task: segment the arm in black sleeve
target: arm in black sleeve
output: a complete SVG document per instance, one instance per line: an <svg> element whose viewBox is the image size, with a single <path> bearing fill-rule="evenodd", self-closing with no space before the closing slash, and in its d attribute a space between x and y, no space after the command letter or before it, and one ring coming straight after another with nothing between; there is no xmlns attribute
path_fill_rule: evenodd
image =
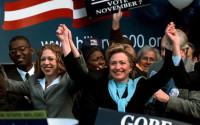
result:
<svg viewBox="0 0 200 125"><path fill-rule="evenodd" d="M81 78L87 74L88 74L88 69L85 63L85 61L81 53L80 57L76 58L74 56L72 52L71 52L65 57L63 57L63 60L68 73L73 80L76 80L77 78Z"/></svg>
<svg viewBox="0 0 200 125"><path fill-rule="evenodd" d="M116 30L113 30L111 27L110 34L110 42L112 40L116 41L115 40L123 38L122 37L122 35L121 28L120 28Z"/></svg>
<svg viewBox="0 0 200 125"><path fill-rule="evenodd" d="M143 79L142 87L143 85L142 89L141 87L142 91L145 91L145 96L147 100L150 96L151 96L157 91L162 88L165 84L167 84L170 79L172 76L173 71L175 66L173 65L172 56L172 51L166 49L166 51L165 60L162 68L154 75L148 79Z"/></svg>
<svg viewBox="0 0 200 125"><path fill-rule="evenodd" d="M63 57L63 60L65 64L67 71L71 79L75 81L77 83L88 83L86 84L81 84L85 86L96 85L92 83L96 82L95 81L105 76L106 74L107 76L107 69L103 69L98 71L89 72L87 67L85 63L85 61L82 55L82 54L81 52L80 57L76 58L75 59L72 53L72 52L71 52L65 57Z"/></svg>
<svg viewBox="0 0 200 125"><path fill-rule="evenodd" d="M200 77L200 64L199 62L195 64L195 71L189 72L189 73L186 71L184 66L183 61L181 61L179 67L178 65L175 69L175 73L174 71L173 76L175 83L175 84L178 88L187 89L196 90L200 90L200 83L199 85Z"/></svg>

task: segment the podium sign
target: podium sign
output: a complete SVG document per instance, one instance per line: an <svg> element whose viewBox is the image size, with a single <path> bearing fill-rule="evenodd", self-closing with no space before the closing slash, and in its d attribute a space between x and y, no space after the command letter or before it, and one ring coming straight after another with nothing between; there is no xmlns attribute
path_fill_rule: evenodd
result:
<svg viewBox="0 0 200 125"><path fill-rule="evenodd" d="M5 111L1 112L0 113L0 125L48 125L47 120L46 112L44 111L6 111L8 112Z"/></svg>
<svg viewBox="0 0 200 125"><path fill-rule="evenodd" d="M16 120L12 119L8 120L9 119L5 120L0 120L0 125L48 125L47 120L45 119L14 119Z"/></svg>
<svg viewBox="0 0 200 125"><path fill-rule="evenodd" d="M189 124L182 122L170 119L169 119L158 117L151 116L138 114L134 113L130 113L118 112L113 110L101 108L99 108L96 119L95 124L96 125L189 125Z"/></svg>
<svg viewBox="0 0 200 125"><path fill-rule="evenodd" d="M151 4L150 3L150 0L84 0L87 14L88 18L90 18L102 16L107 15L118 12L118 9L120 8L123 10L121 11L129 10L134 8L141 7L147 5Z"/></svg>

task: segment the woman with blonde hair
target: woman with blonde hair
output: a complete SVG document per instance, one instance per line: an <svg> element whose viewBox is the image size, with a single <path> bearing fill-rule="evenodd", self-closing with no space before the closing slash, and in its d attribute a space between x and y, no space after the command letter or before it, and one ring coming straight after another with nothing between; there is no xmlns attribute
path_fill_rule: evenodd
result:
<svg viewBox="0 0 200 125"><path fill-rule="evenodd" d="M81 66L77 65L75 71L73 67L72 70L68 70L69 75L76 81L82 82L85 86L85 90L84 90L81 102L81 108L80 112L81 116L79 120L81 125L83 124L92 125L94 124L97 111L99 107L111 109L121 112L144 113L144 106L146 102L152 95L154 93L158 90L165 84L167 83L171 76L174 66L172 60L172 53L167 50L165 60L166 60L163 67L157 74L153 76L149 79L146 79L142 77L135 78L134 76L136 61L136 55L134 49L130 45L124 44L114 44L109 47L106 51L106 59L108 63L108 69L102 69L103 75L96 75L100 72L85 72L85 70L81 69ZM66 52L66 56L71 55L76 49L72 41L68 39L67 34L71 34L68 28L64 25L60 25L57 31L57 35L60 40L65 47L64 48ZM72 57L68 62L73 61ZM176 53L173 55L176 56Z"/></svg>

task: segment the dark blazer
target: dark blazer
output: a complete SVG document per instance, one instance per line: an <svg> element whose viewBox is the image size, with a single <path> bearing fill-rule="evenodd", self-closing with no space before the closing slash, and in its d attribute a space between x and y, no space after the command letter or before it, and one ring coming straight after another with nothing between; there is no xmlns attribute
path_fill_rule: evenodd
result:
<svg viewBox="0 0 200 125"><path fill-rule="evenodd" d="M188 73L185 69L183 62L181 61L180 65L177 67L176 68L175 72L173 76L175 83L175 84L178 88L182 88L184 89L186 88L192 90L200 90L200 83L199 85L200 77L200 62L197 62L195 65L194 71Z"/></svg>
<svg viewBox="0 0 200 125"><path fill-rule="evenodd" d="M95 120L96 114L99 107L112 109L117 110L117 105L111 97L108 90L108 83L109 79L108 77L109 73L108 69L104 69L104 73L99 75L93 75L100 72L97 72L86 74L81 73L81 69L78 70L67 70L70 75L76 75L71 77L71 78L77 78L73 80L75 80L80 82L89 84L90 85L86 87L83 92L81 103L81 107L80 114L81 116L79 120L80 121L80 125L93 125ZM155 75L149 79L142 78L138 81L135 93L129 102L126 108L126 112L139 113L143 113L144 109L144 106L147 100L151 97L153 93L160 89L163 85L167 83L171 76L171 73L173 69L172 61L171 57L172 55L168 50L168 56L166 56L166 59L168 59L161 70ZM125 95L123 96L126 96L126 92Z"/></svg>
<svg viewBox="0 0 200 125"><path fill-rule="evenodd" d="M143 70L142 72L136 65L135 71L136 70L135 76L136 78L142 76L147 77L147 72L146 74Z"/></svg>
<svg viewBox="0 0 200 125"><path fill-rule="evenodd" d="M11 93L9 93L7 92L5 97L0 100L0 110L3 111L8 111L23 110L33 110L33 106L29 98L29 96L28 94L25 98L23 95L19 95ZM20 75L16 68L15 67L12 71L7 73L7 77L10 79L19 81L23 81L23 80Z"/></svg>
<svg viewBox="0 0 200 125"><path fill-rule="evenodd" d="M23 81L23 80L16 68L14 68L14 70L12 72L6 73L8 78L14 80L19 81Z"/></svg>
<svg viewBox="0 0 200 125"><path fill-rule="evenodd" d="M184 85L185 83L188 84L187 78L184 74L184 73L187 74L187 72L193 72L194 66L193 62L192 61L188 59L186 63L184 65L182 60L180 64L178 67L175 67L174 71L172 74L173 77L175 82L175 87L178 87L179 94L178 97L170 97L166 106L166 110L164 110L164 116L169 118L186 122L193 124L200 124L200 91L193 91L191 85L187 86ZM153 63L150 67L148 74L149 77L151 75L149 74L153 71L160 71L158 70L162 67L163 63L162 61L158 61L158 62ZM152 106L156 109L155 111L153 107L149 109L153 111L148 111L149 113L148 112L149 115L153 115L156 113L154 112L159 112L162 110L158 108L158 105L155 105L157 106ZM156 104L161 104L156 101L155 100ZM179 88L181 85L183 87ZM179 81L177 79L178 77ZM192 76L195 77L197 76Z"/></svg>

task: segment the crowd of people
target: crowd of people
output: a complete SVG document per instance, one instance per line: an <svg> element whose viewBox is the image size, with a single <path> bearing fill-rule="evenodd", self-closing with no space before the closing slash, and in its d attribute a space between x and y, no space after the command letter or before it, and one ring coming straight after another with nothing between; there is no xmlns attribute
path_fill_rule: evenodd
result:
<svg viewBox="0 0 200 125"><path fill-rule="evenodd" d="M139 50L136 54L131 41L127 38L122 36L120 25L120 20L123 14L120 8L118 12L113 14L112 25L110 32L110 44L105 52L101 49L101 44L97 38L86 39L83 43L82 47L79 51L74 44L71 31L63 24L59 24L56 34L62 45L62 46L53 43L42 46L37 52L37 56L35 61L32 60L32 56L35 52L28 39L23 36L16 36L11 39L9 43L9 55L15 66L10 70L6 70L4 66L0 65L0 111L41 110L45 110L48 118L73 118L78 119L80 125L93 125L95 121L98 109L101 108L113 109L119 112L126 112L143 114L168 118L181 121L192 124L200 124L200 66L199 57L193 44L188 41L186 34L181 30L176 28L172 21L166 26L165 33L161 41L161 52L156 48L146 45Z"/></svg>

